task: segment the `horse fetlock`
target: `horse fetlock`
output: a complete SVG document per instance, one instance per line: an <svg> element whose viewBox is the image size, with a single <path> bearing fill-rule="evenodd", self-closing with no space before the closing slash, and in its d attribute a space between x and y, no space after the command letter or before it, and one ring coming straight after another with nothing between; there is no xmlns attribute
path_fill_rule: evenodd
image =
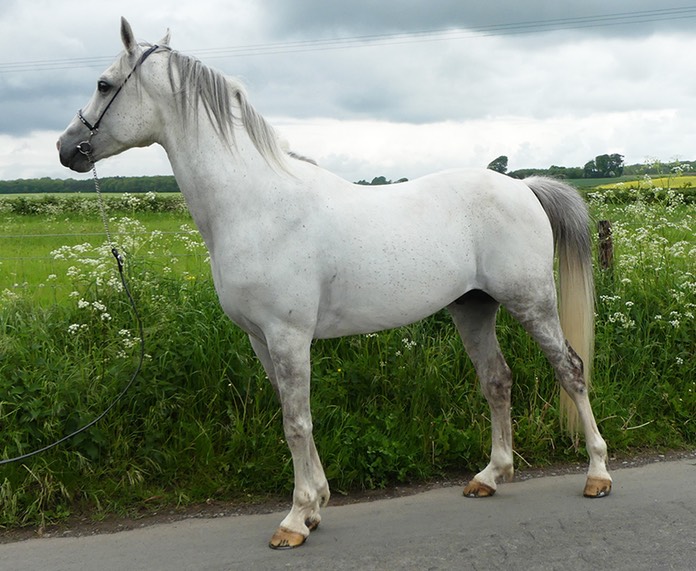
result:
<svg viewBox="0 0 696 571"><path fill-rule="evenodd" d="M300 506L295 502L291 511L281 523L273 535L269 543L269 547L276 549L287 549L298 547L304 543L311 532L315 530L319 527L321 520L321 516L319 511L317 498L311 505Z"/></svg>
<svg viewBox="0 0 696 571"><path fill-rule="evenodd" d="M319 527L321 521L321 517L319 513L316 513L311 516L304 522L309 531L311 532L315 530Z"/></svg>
<svg viewBox="0 0 696 571"><path fill-rule="evenodd" d="M281 523L281 527L300 531L303 534L307 534L318 526L321 519L320 508L326 505L330 495L327 484L323 488L319 488L319 491L305 489L303 490L296 490L293 495L293 508L286 518Z"/></svg>
<svg viewBox="0 0 696 571"><path fill-rule="evenodd" d="M499 478L497 478L497 481L509 482L513 480L514 476L514 465L508 465L501 469Z"/></svg>

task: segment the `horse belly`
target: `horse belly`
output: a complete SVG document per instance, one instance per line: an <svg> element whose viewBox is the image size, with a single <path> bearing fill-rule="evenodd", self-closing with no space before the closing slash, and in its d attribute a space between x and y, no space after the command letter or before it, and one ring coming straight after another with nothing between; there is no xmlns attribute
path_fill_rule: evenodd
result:
<svg viewBox="0 0 696 571"><path fill-rule="evenodd" d="M410 248L404 245L386 244L369 256L356 259L336 270L327 284L323 287L315 337L321 338L379 331L412 323L435 313L475 286L476 269L474 252L471 248L454 247L441 243L430 248L426 240Z"/></svg>

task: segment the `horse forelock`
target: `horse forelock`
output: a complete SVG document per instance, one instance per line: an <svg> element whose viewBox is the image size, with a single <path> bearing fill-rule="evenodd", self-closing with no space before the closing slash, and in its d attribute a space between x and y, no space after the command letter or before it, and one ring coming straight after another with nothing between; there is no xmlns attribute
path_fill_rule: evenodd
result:
<svg viewBox="0 0 696 571"><path fill-rule="evenodd" d="M201 106L218 135L233 147L235 143L235 126L241 123L256 148L268 162L284 169L284 154L274 130L249 102L244 88L241 83L208 67L196 58L164 47L170 51L169 60L169 79L171 87L178 100L178 110L184 121L199 121L199 110ZM240 116L234 116L237 107Z"/></svg>

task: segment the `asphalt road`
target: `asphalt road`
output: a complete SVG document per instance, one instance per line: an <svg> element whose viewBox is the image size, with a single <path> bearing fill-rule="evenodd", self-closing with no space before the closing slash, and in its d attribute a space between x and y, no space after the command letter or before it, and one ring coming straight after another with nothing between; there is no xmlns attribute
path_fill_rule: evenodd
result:
<svg viewBox="0 0 696 571"><path fill-rule="evenodd" d="M0 571L84 571L270 570L283 569L368 570L533 569L594 570L598 569L631 570L696 569L696 454L684 459L613 471L614 487L609 498L587 499L581 496L585 476L572 474L504 484L493 498L471 499L462 497L459 487L445 487L406 497L324 508L322 525L301 548L290 551L271 551L265 544L284 514L245 515L206 519L191 519L118 533L92 536L40 538L0 545Z"/></svg>

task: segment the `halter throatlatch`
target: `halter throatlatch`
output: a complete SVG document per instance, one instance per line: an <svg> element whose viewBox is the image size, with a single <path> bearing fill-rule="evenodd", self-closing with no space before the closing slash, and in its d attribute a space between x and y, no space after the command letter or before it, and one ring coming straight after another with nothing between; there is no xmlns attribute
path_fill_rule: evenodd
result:
<svg viewBox="0 0 696 571"><path fill-rule="evenodd" d="M92 162L91 156L92 152L91 138L97 133L101 122L106 113L127 82L130 78L149 56L160 47L156 44L143 53L123 82L113 95L106 106L103 110L94 124L91 123L83 116L82 109L78 110L77 115L80 120L90 132L90 137L86 140L81 142L77 145L77 149L83 154Z"/></svg>

